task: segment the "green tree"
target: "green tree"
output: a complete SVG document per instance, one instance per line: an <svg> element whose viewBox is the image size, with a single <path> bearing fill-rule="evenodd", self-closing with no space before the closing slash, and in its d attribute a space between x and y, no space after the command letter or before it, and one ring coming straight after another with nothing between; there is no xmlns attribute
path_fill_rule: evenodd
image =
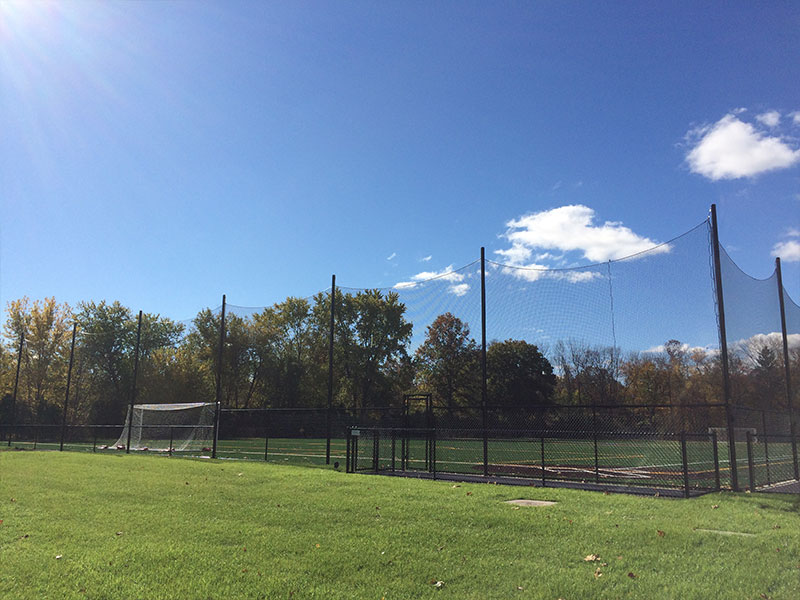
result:
<svg viewBox="0 0 800 600"><path fill-rule="evenodd" d="M448 312L438 316L427 328L425 340L415 352L415 360L418 371L418 383L419 387L434 394L447 408L472 405L477 406L480 402L481 376L480 357L476 341L470 337L470 330L467 323Z"/></svg>
<svg viewBox="0 0 800 600"><path fill-rule="evenodd" d="M336 347L335 360L337 372L336 376L339 401L358 409L391 404L393 391L397 388L396 376L403 370L397 367L408 360L407 348L412 332L412 324L405 320L405 305L400 302L398 294L391 292L385 294L379 290L366 290L353 295L337 293L336 325L335 329ZM314 312L318 332L326 331L330 325L322 324L327 310L329 319L330 299L319 294Z"/></svg>
<svg viewBox="0 0 800 600"><path fill-rule="evenodd" d="M552 365L536 346L521 340L508 340L501 342L493 342L487 350L487 381L488 403L495 406L519 407L532 404L546 404L551 402L556 383Z"/></svg>

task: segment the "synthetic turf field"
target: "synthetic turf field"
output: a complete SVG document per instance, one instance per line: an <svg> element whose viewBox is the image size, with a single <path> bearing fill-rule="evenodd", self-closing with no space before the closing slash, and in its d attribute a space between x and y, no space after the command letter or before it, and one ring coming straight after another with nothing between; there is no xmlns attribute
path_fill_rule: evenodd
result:
<svg viewBox="0 0 800 600"><path fill-rule="evenodd" d="M598 439L596 464L594 440L559 438L537 438L489 439L489 475L517 477L535 480L550 480L656 487L681 488L684 484L680 441L659 439ZM319 438L219 439L217 453L219 459L257 460L286 464L325 466L327 440ZM435 467L437 472L469 475L483 474L483 447L481 438L446 437L435 440ZM793 461L791 445L787 443L753 444L753 474L757 486L793 479ZM393 453L390 439L378 441L379 470L427 471L432 470L432 448L423 438L407 440L406 461L401 460L403 442L396 438ZM717 475L714 462L712 444L705 439L686 441L689 486L694 489L715 489ZM357 470L374 470L374 449L373 438L363 438L359 444ZM719 477L722 488L731 485L727 443L718 442ZM738 473L741 487L749 487L749 468L746 443L737 443ZM115 440L98 440L96 447L91 443L65 443L64 450L121 453L117 450L99 450L101 446L113 444ZM346 440L335 438L331 440L331 464L338 462L341 469L345 468ZM37 450L58 450L58 442L39 442L35 444ZM14 442L11 446L23 449L34 449L34 442ZM175 455L208 456L211 452L187 451ZM149 452L162 456L166 452Z"/></svg>

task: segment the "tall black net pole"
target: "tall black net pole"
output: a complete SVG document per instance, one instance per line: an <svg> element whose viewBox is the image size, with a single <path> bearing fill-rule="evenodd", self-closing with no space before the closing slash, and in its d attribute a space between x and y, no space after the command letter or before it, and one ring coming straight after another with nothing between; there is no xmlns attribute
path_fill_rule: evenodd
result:
<svg viewBox="0 0 800 600"><path fill-rule="evenodd" d="M60 451L63 451L66 427L68 403L71 380L71 374L73 366L74 353L77 327L77 323L73 323L73 328L69 363L68 370L65 396L62 419L60 442Z"/></svg>
<svg viewBox="0 0 800 600"><path fill-rule="evenodd" d="M333 392L333 367L334 345L335 313L336 281L336 276L332 274L331 293L331 304L329 336L328 371L327 409L326 428L327 432L326 451L326 464L330 464L331 444L331 428Z"/></svg>
<svg viewBox="0 0 800 600"><path fill-rule="evenodd" d="M221 312L220 327L220 333L218 355L218 364L216 382L216 402L214 423L213 432L213 439L212 458L216 458L218 441L221 404L221 390L223 366L223 355L226 331L225 326L226 296L223 295Z"/></svg>
<svg viewBox="0 0 800 600"><path fill-rule="evenodd" d="M721 365L723 380L723 401L725 408L728 433L728 441L731 472L731 484L734 491L738 491L738 468L736 456L734 418L730 404L730 390L729 363L726 330L719 241L716 209L716 205L712 204L711 209L712 243L716 297L718 312L718 324L720 341Z"/></svg>
<svg viewBox="0 0 800 600"><path fill-rule="evenodd" d="M481 360L482 382L481 394L482 415L483 437L483 457L484 475L488 477L488 429L487 406L487 360L486 323L486 298L485 275L485 248L481 246L481 327L482 335Z"/></svg>
<svg viewBox="0 0 800 600"><path fill-rule="evenodd" d="M793 396L791 380L787 330L785 314L785 306L780 257L776 258L776 269L779 299L784 367L785 387L787 406L789 412L794 474L795 479L800 479L800 471L798 463L797 442L796 438L797 434L794 410L793 405Z"/></svg>
<svg viewBox="0 0 800 600"><path fill-rule="evenodd" d="M130 396L128 423L128 434L126 446L126 453L130 454L131 439L134 415L134 408L137 392L137 381L139 357L143 311L140 310L138 314L137 335L134 356L134 364L132 386Z"/></svg>
<svg viewBox="0 0 800 600"><path fill-rule="evenodd" d="M24 328L20 334L20 339L17 364L12 397L12 408L11 421L12 429L14 429L16 425L17 400L18 386L23 349L25 340L24 335ZM11 442L11 434L9 431L8 440L8 445L10 448Z"/></svg>

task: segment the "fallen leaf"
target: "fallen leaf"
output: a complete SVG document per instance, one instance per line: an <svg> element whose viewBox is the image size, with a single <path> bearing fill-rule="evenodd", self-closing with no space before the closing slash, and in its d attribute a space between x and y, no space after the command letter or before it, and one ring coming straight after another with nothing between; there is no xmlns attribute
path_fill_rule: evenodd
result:
<svg viewBox="0 0 800 600"><path fill-rule="evenodd" d="M472 492L467 492L466 494L467 496L471 496L472 494Z"/></svg>
<svg viewBox="0 0 800 600"><path fill-rule="evenodd" d="M121 531L119 531L114 535L118 536L122 536L123 534L123 532Z"/></svg>
<svg viewBox="0 0 800 600"><path fill-rule="evenodd" d="M320 548L320 544L316 544L315 548L316 546L316 548Z"/></svg>
<svg viewBox="0 0 800 600"><path fill-rule="evenodd" d="M437 588L441 588L444 586L444 582L442 581L435 581L433 584L433 586Z"/></svg>
<svg viewBox="0 0 800 600"><path fill-rule="evenodd" d="M665 536L665 532L661 530L657 530L657 534L659 537L663 537Z"/></svg>
<svg viewBox="0 0 800 600"><path fill-rule="evenodd" d="M2 518L1 520L0 518L0 524L4 523L3 522Z"/></svg>
<svg viewBox="0 0 800 600"><path fill-rule="evenodd" d="M457 484L450 487L454 488L457 488L462 487L460 485Z"/></svg>
<svg viewBox="0 0 800 600"><path fill-rule="evenodd" d="M56 555L55 558L56 559L58 560L62 558L63 555Z"/></svg>
<svg viewBox="0 0 800 600"><path fill-rule="evenodd" d="M636 576L633 572L629 572L628 575L629 578L633 579L637 578L637 574Z"/></svg>
<svg viewBox="0 0 800 600"><path fill-rule="evenodd" d="M599 560L599 556L595 554L589 554L591 555L587 555L584 559L585 562L590 562L597 561Z"/></svg>
<svg viewBox="0 0 800 600"><path fill-rule="evenodd" d="M719 505L717 504L715 504L711 506L711 509L718 509L719 507Z"/></svg>
<svg viewBox="0 0 800 600"><path fill-rule="evenodd" d="M603 567L607 567L608 565L608 563L604 562L599 566Z"/></svg>
<svg viewBox="0 0 800 600"><path fill-rule="evenodd" d="M517 590L522 591L524 591L524 588L521 586L517 586Z"/></svg>
<svg viewBox="0 0 800 600"><path fill-rule="evenodd" d="M597 579L602 576L602 573L600 568L598 567L594 573L594 577Z"/></svg>

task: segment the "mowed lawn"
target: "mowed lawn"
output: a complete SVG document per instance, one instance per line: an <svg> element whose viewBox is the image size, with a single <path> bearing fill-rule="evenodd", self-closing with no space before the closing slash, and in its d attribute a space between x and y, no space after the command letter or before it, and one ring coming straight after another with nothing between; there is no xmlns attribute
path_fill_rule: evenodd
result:
<svg viewBox="0 0 800 600"><path fill-rule="evenodd" d="M100 454L2 451L0 459L0 598L116 598L133 599L340 598L397 599L420 598L649 598L690 598L795 599L800 597L800 499L797 495L719 493L683 500L528 487L511 487L347 474L333 470L257 463ZM556 501L553 507L517 507L503 502L519 498Z"/></svg>

